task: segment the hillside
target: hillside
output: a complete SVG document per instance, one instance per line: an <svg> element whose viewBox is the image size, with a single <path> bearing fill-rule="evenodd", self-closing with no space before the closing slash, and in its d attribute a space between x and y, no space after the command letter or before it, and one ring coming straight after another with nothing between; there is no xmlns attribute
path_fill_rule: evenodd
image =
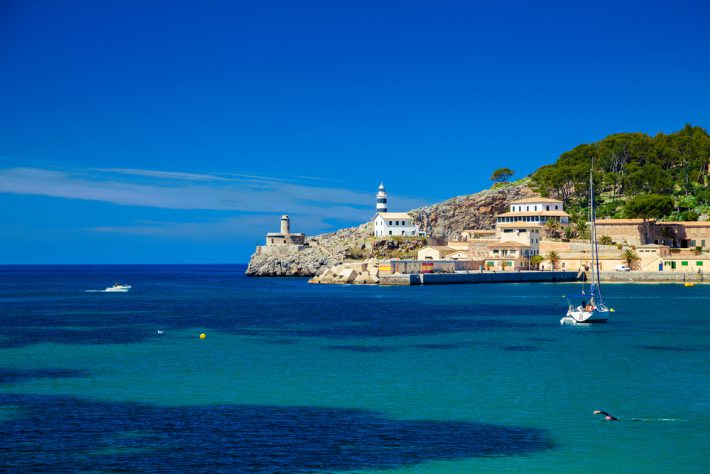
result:
<svg viewBox="0 0 710 474"><path fill-rule="evenodd" d="M589 171L593 165L597 217L660 219L665 220L706 220L710 214L709 162L710 152L710 136L705 129L687 124L683 129L667 135L660 133L653 137L640 133L622 133L611 135L595 143L580 145L560 156L555 163L541 167L529 177L513 183L500 183L490 189L469 195L455 197L439 203L411 210L409 213L427 234L430 244L440 239L456 240L465 229L489 229L494 227L494 216L505 211L511 201L540 194L563 200L574 224L564 229L566 238L586 236L587 208L589 204ZM294 248L278 249L267 255L253 254L246 274L252 275L311 276L348 259L387 258L412 258L425 241L412 238L374 239L370 223L307 238L308 248L299 252Z"/></svg>
<svg viewBox="0 0 710 474"><path fill-rule="evenodd" d="M555 163L541 167L531 175L531 184L544 196L562 199L570 213L584 216L588 205L589 189L589 172L593 163L595 195L598 217L624 218L633 217L647 217L665 220L692 221L710 215L710 193L708 175L710 151L710 135L701 127L686 125L682 130L669 134L660 133L652 137L642 133L621 133L610 135L595 143L580 145L562 154ZM627 206L628 201L647 195L670 197L669 206L660 208L656 215L640 216L633 206Z"/></svg>
<svg viewBox="0 0 710 474"><path fill-rule="evenodd" d="M426 245L426 240L414 238L375 239L372 235L372 227L369 222L359 226L342 229L336 232L307 237L308 248L299 251L294 248L285 247L273 251L269 254L253 254L246 273L255 276L310 276L318 274L328 267L350 259L385 258L416 258L416 250ZM408 212L432 238L456 239L465 229L489 229L493 227L495 215L505 211L511 201L530 196L534 194L525 180L506 185L465 196L459 196L434 205L415 209Z"/></svg>

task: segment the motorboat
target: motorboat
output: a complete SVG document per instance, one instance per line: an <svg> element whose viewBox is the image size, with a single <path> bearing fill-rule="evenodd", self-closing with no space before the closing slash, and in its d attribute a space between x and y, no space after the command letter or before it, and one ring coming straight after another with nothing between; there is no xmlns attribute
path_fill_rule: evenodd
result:
<svg viewBox="0 0 710 474"><path fill-rule="evenodd" d="M116 283L111 287L107 287L104 291L109 292L127 292L133 287L130 285L128 285Z"/></svg>

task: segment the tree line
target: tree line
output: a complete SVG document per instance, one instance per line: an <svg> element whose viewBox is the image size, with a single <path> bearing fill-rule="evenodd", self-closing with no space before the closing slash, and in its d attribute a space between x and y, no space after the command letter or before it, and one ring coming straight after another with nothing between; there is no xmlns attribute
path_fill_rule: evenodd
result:
<svg viewBox="0 0 710 474"><path fill-rule="evenodd" d="M584 214L589 205L589 173L593 163L594 170L593 177L597 217L631 218L638 217L646 219L697 220L700 215L710 213L710 189L708 185L708 168L710 153L710 136L705 129L688 124L679 131L669 134L660 133L652 137L642 133L622 133L610 135L596 143L580 145L562 154L555 163L542 167L531 175L532 185L544 196L563 200L571 214L577 213Z"/></svg>

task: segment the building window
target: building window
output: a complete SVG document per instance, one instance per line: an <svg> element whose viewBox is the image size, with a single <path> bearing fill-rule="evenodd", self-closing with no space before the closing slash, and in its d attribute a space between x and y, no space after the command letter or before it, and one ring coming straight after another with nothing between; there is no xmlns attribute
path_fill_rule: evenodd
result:
<svg viewBox="0 0 710 474"><path fill-rule="evenodd" d="M707 241L703 240L701 242L701 246L704 247L705 247L706 244L704 243Z"/></svg>
<svg viewBox="0 0 710 474"><path fill-rule="evenodd" d="M392 221L389 221L389 225L391 226L392 225Z"/></svg>
<svg viewBox="0 0 710 474"><path fill-rule="evenodd" d="M703 262L701 261L697 261L696 264L696 266L703 266Z"/></svg>
<svg viewBox="0 0 710 474"><path fill-rule="evenodd" d="M555 205L555 210L559 209L558 208L558 205Z"/></svg>
<svg viewBox="0 0 710 474"><path fill-rule="evenodd" d="M389 230L389 235L392 235L392 230Z"/></svg>
<svg viewBox="0 0 710 474"><path fill-rule="evenodd" d="M682 261L681 264L681 266L688 266L688 262L686 261Z"/></svg>
<svg viewBox="0 0 710 474"><path fill-rule="evenodd" d="M696 246L696 242L695 240L691 240L691 247L695 247Z"/></svg>

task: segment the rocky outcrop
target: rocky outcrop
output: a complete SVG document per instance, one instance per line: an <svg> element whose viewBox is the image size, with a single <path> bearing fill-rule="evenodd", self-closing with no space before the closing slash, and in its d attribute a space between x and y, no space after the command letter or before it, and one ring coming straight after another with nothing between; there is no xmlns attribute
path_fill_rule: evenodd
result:
<svg viewBox="0 0 710 474"><path fill-rule="evenodd" d="M428 244L425 239L396 237L387 239L376 239L372 237L372 223L306 238L306 246L289 245L262 247L251 257L246 273L252 276L314 276L323 274L326 269L340 264L348 260L387 259L395 258L402 259L416 258L417 250ZM409 212L429 237L429 243L435 244L437 239L448 240L457 240L464 229L492 229L495 223L495 215L506 211L511 201L536 195L527 185L527 181L523 180L466 196L459 196L437 204L416 209Z"/></svg>
<svg viewBox="0 0 710 474"><path fill-rule="evenodd" d="M417 250L426 245L426 239L397 237L389 239L375 239L372 235L372 225L367 223L360 226L342 229L332 233L323 234L306 238L306 246L284 245L261 247L251 257L246 273L251 276L313 276L322 274L328 268L350 260L361 260L373 258L387 259L392 258L416 258Z"/></svg>
<svg viewBox="0 0 710 474"><path fill-rule="evenodd" d="M527 184L527 180L522 180L517 182L465 196L458 196L437 204L412 210L408 213L416 218L414 219L430 237L447 240L458 240L462 231L469 229L491 229L495 226L495 215L508 211L508 204L512 201L538 195Z"/></svg>
<svg viewBox="0 0 710 474"><path fill-rule="evenodd" d="M264 248L252 255L246 273L251 276L311 276L328 267L336 264L340 261L327 254L320 249L308 246L281 245Z"/></svg>
<svg viewBox="0 0 710 474"><path fill-rule="evenodd" d="M352 262L344 263L328 268L321 274L310 279L308 283L333 284L379 284L379 262L375 259L371 259L363 262Z"/></svg>
<svg viewBox="0 0 710 474"><path fill-rule="evenodd" d="M305 246L285 245L259 247L250 260L246 273L250 276L312 276L321 274L328 268L343 262L346 258L349 249L363 245L371 233L371 224L367 223L357 227L342 229L336 232L307 237Z"/></svg>

